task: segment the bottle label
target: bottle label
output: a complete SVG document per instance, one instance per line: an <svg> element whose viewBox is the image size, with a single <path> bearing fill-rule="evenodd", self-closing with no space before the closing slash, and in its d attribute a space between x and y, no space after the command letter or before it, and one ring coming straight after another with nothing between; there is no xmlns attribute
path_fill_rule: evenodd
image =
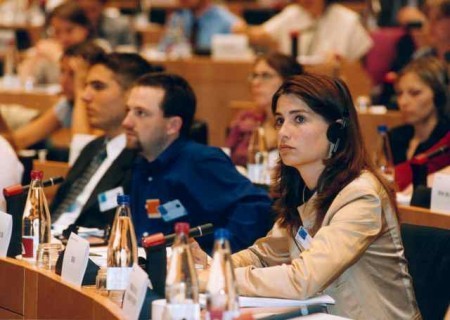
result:
<svg viewBox="0 0 450 320"><path fill-rule="evenodd" d="M132 269L131 267L108 267L107 270L107 290L125 290L127 287Z"/></svg>
<svg viewBox="0 0 450 320"><path fill-rule="evenodd" d="M164 319L179 320L196 320L200 319L200 308L199 304L189 303L181 303L179 304L167 304L165 310L165 314Z"/></svg>
<svg viewBox="0 0 450 320"><path fill-rule="evenodd" d="M214 310L210 310L209 312L208 310L208 315L207 319L210 320L231 320L235 319L239 316L239 312L233 311Z"/></svg>

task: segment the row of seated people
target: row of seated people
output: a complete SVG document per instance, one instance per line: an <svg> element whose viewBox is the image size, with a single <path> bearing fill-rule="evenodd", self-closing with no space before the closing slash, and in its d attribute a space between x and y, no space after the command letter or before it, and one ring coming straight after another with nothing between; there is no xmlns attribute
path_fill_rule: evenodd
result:
<svg viewBox="0 0 450 320"><path fill-rule="evenodd" d="M448 87L445 66L434 58L423 58L412 63L401 73L397 83L397 89L399 96L399 103L407 125L401 128L394 129L390 135L395 164L397 164L397 183L401 191L411 183L411 172L407 161L416 155L439 147L445 141L448 130L448 112L446 108L448 101ZM252 131L261 123L266 130L267 144L270 150L276 148L276 133L273 127L273 118L271 110L272 95L283 81L290 76L302 73L302 67L293 58L276 53L257 58L252 72L249 77L250 89L256 108L240 113L231 123L226 146L231 149L231 158L236 165L246 165L248 145ZM86 74L89 65L103 54L102 49L93 43L89 42L67 48L61 60L62 77L60 82L65 95L58 104L32 123L12 133L12 140L18 149L25 148L46 137L60 127L70 127L73 115L77 116L73 109L75 102L75 91L82 92L84 80L77 79ZM430 166L430 173L440 169L448 164L448 156L433 159L439 164ZM82 123L73 126L73 133L93 133L85 127L86 120L82 113ZM90 97L79 93L78 104L82 105L89 101ZM155 71L161 71L160 67L153 66Z"/></svg>
<svg viewBox="0 0 450 320"><path fill-rule="evenodd" d="M248 34L251 44L266 46L286 54L291 54L291 33L296 30L299 44L296 54L302 56L306 55L321 56L326 62L337 59L358 60L369 54L369 70L375 74L376 82L380 81L378 74L389 70L372 70L387 68L374 60L380 60L380 54L370 59L374 41L361 23L358 14L333 0L307 1L300 0L285 7L280 13L258 26L248 26L242 18L233 14L223 6L215 5L212 0L180 0L179 5L180 9L171 13L165 26L166 32L158 47L163 50L171 46L171 31L175 27L180 27L185 38L191 43L195 51L207 51L211 49L212 36L216 34L243 33ZM31 52L29 58L20 68L23 76L32 75L37 83L48 82L56 82L58 56L67 46L89 39L99 40L108 47L115 49L121 45L136 45L133 28L119 17L114 19L104 13L105 1L68 0L50 12L47 18L52 36L39 42ZM403 25L410 23L418 23L422 26L421 31L412 31L398 49L398 57L403 65L411 58L412 51L420 49L421 55L432 53L442 59L448 50L448 34L445 30L445 25L448 0L427 2L426 11L428 18L415 7L407 7L399 13L399 23ZM379 38L375 44L377 48L386 45L386 38ZM393 66L394 71L399 69L397 59Z"/></svg>
<svg viewBox="0 0 450 320"><path fill-rule="evenodd" d="M191 142L186 137L195 112L195 96L189 84L179 76L151 72L151 66L138 55L114 53L93 64L88 70L83 94L88 125L103 130L105 134L86 146L69 172L66 182L61 186L51 207L54 223L64 222L103 223L112 219L110 189L120 188L131 195L131 205L137 236L158 231L167 232L175 221L186 220L195 225L207 222L230 229L237 282L242 295L302 299L323 291L333 296L337 303L331 308L331 313L352 318L369 317L399 319L420 319L420 314L414 296L411 278L407 271L396 215L394 194L374 167L363 144L356 111L345 83L337 78L310 74L301 74L284 81L274 95L273 108L281 161L276 169L277 181L275 187L280 195L276 208L279 217L274 225L271 215L271 199L238 173L229 158L220 150ZM168 211L155 212L146 209L147 200L160 202ZM199 241L203 249L210 252L211 246L207 238ZM93 190L90 196L86 194L89 187ZM307 233L304 241L299 235ZM86 172L95 174L89 178Z"/></svg>

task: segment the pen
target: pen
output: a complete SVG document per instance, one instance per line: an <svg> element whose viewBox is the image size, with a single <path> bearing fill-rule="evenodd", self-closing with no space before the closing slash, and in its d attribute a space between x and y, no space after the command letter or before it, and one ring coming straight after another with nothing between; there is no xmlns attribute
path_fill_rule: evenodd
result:
<svg viewBox="0 0 450 320"><path fill-rule="evenodd" d="M93 253L89 253L89 256L99 257L103 256L101 254Z"/></svg>

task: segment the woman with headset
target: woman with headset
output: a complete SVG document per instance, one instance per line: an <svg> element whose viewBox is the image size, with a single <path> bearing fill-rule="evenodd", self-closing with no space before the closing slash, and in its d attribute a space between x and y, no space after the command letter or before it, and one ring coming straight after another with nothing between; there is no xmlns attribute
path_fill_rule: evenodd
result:
<svg viewBox="0 0 450 320"><path fill-rule="evenodd" d="M415 60L406 66L399 74L395 84L398 106L406 124L392 129L389 134L394 163L396 167L396 183L401 191L412 181L412 175L409 163L411 159L420 154L432 151L445 145L450 146L449 95L449 91L446 66L436 58L430 57ZM427 172L432 173L450 164L450 152L429 160Z"/></svg>
<svg viewBox="0 0 450 320"><path fill-rule="evenodd" d="M280 158L276 171L274 190L281 195L275 206L278 216L277 222L267 236L258 240L249 248L232 255L240 295L298 299L304 299L323 292L333 297L337 302L330 309L331 313L353 319L421 319L415 300L411 277L408 273L401 240L394 196L385 180L377 173L363 144L356 112L348 89L341 80L321 75L305 74L287 79L274 95L272 105L278 136L278 146ZM207 271L199 279L205 279Z"/></svg>

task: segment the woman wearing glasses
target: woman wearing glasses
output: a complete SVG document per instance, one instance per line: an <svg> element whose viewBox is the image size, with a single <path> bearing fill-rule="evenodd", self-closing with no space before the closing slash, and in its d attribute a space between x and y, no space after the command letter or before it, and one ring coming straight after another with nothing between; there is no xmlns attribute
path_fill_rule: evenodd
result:
<svg viewBox="0 0 450 320"><path fill-rule="evenodd" d="M265 128L267 143L269 149L276 149L276 134L273 128L273 119L271 111L272 96L282 83L286 79L291 76L301 74L303 71L302 66L294 59L289 56L278 53L272 53L267 55L258 57L254 65L252 73L248 77L252 99L255 105L254 109L241 112L237 116L231 123L229 134L226 141L226 146L230 148L231 152L231 158L236 165L241 165L245 166L247 162L247 151L250 138L252 131L260 124Z"/></svg>

